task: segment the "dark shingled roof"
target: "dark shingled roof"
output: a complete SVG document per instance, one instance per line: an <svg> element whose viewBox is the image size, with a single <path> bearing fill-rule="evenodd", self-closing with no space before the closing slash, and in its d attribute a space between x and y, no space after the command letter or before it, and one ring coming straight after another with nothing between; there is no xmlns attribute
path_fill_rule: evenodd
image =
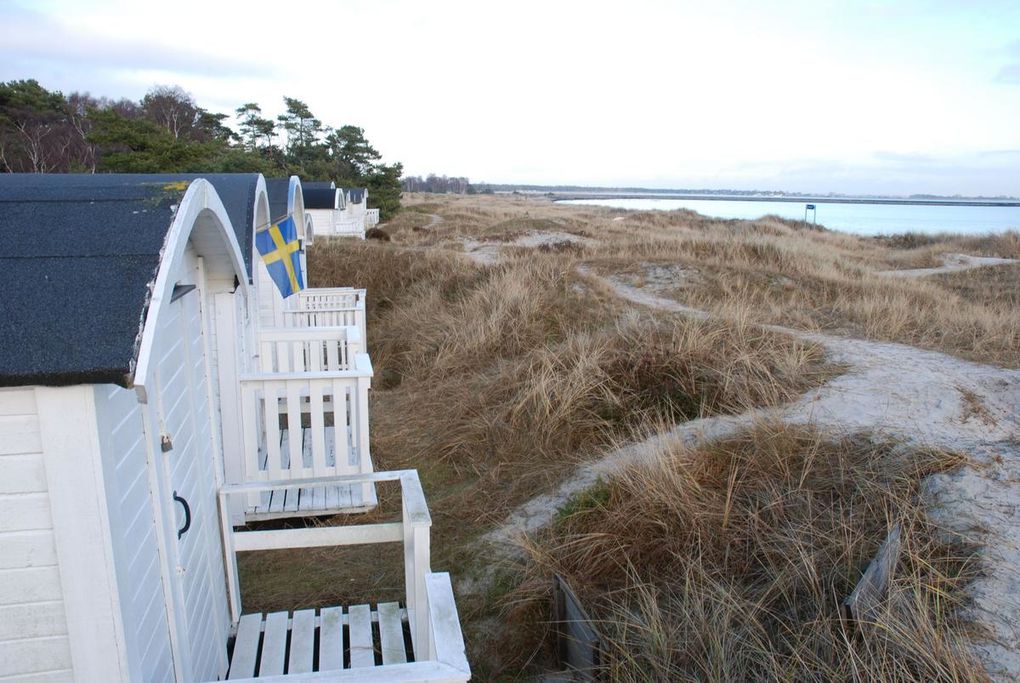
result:
<svg viewBox="0 0 1020 683"><path fill-rule="evenodd" d="M209 174L103 174L95 176L84 175L80 176L69 175L65 177L98 178L119 178L121 183L170 183L183 181L187 183L199 178L207 179L214 187L226 210L242 253L245 268L250 280L252 269L253 241L253 229L256 193L260 174L254 173L221 174L211 173Z"/></svg>
<svg viewBox="0 0 1020 683"><path fill-rule="evenodd" d="M302 185L304 203L305 209L332 209L336 208L336 194L337 190L328 188L308 188Z"/></svg>
<svg viewBox="0 0 1020 683"><path fill-rule="evenodd" d="M162 180L153 176L0 174L0 318L3 322L0 337L0 386L114 383L126 386L133 371L137 342L149 295L148 285L156 276L166 235L174 217L172 207L180 203L188 183Z"/></svg>
<svg viewBox="0 0 1020 683"><path fill-rule="evenodd" d="M288 206L290 182L289 176L282 178L266 178L267 193L270 211L270 219L275 222L280 220L288 215Z"/></svg>
<svg viewBox="0 0 1020 683"><path fill-rule="evenodd" d="M241 249L246 269L251 273L254 207L259 174L122 174L78 175L0 174L0 288L1 343L6 352L0 358L0 386L112 383L128 386L137 354L136 346L148 301L149 287L159 269L159 256L174 216L170 207L179 204L190 182L201 177L211 182L224 205Z"/></svg>
<svg viewBox="0 0 1020 683"><path fill-rule="evenodd" d="M251 279L253 246L253 229L256 194L259 174L252 173L242 174L199 174L121 175L122 178L140 180L144 182L167 182L183 180L189 182L195 179L204 178L212 184L223 204L231 223L241 250L246 271Z"/></svg>
<svg viewBox="0 0 1020 683"><path fill-rule="evenodd" d="M331 181L309 181L301 180L302 190L309 189L334 189L336 185Z"/></svg>
<svg viewBox="0 0 1020 683"><path fill-rule="evenodd" d="M366 190L365 188L348 188L346 191L348 196L351 203L355 204L359 204L363 202Z"/></svg>

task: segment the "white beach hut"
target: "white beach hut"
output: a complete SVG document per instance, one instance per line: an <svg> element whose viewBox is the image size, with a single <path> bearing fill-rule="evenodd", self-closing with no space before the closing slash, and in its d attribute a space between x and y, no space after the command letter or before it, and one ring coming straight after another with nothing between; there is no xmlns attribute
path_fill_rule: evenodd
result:
<svg viewBox="0 0 1020 683"><path fill-rule="evenodd" d="M207 342L215 352L209 356L212 393L223 435L223 463L227 483L233 484L268 478L361 474L373 471L369 449L368 397L373 371L365 346L364 290L307 290L283 300L255 246L255 234L290 215L300 227L305 224L300 180L293 175L282 189L274 180L274 203L270 204L269 185L260 174L244 174L214 174L118 175L118 183L182 188L201 177L211 183L223 205L240 250L251 295L242 300L230 292L214 292L208 300ZM376 505L375 486L365 485L332 488L320 497L286 489L234 501L235 520L272 518L364 511ZM310 437L305 410L295 410L315 390L328 399L323 404L333 409L320 430L322 441L291 439L292 433ZM270 418L270 411L281 414L278 429ZM309 328L304 330L285 330L283 325ZM241 408L218 411L223 405ZM327 373L312 379L311 372Z"/></svg>
<svg viewBox="0 0 1020 683"><path fill-rule="evenodd" d="M283 474L277 461L253 480L225 484L223 454L237 435L220 427L220 419L241 412L236 396L213 369L231 360L220 354L224 336L240 339L251 333L243 322L253 296L242 248L224 202L209 180L170 180L140 176L5 176L0 176L0 276L5 354L0 359L0 680L149 681L277 680L298 681L389 680L466 681L469 674L448 575L432 573L429 564L429 517L415 472L315 476L323 445L314 446L314 467ZM325 608L268 614L243 614L235 553L267 549L398 541L404 545L405 593L404 603ZM230 500L281 491L323 491L388 480L400 481L403 513L400 523L274 530L238 530L230 520ZM275 419L243 423L245 443L272 442ZM242 322L228 332L219 313L228 307ZM311 420L321 425L324 407L312 397ZM337 377L321 370L304 374L334 381Z"/></svg>
<svg viewBox="0 0 1020 683"><path fill-rule="evenodd" d="M344 195L344 203L343 220L353 222L361 225L365 227L372 227L367 224L368 207L367 209L368 193L368 188L344 188L342 191ZM378 222L378 215L376 211L374 224Z"/></svg>
<svg viewBox="0 0 1020 683"><path fill-rule="evenodd" d="M323 187L324 183L305 183L302 187L305 209L312 218L314 233L319 236L337 236L337 221L340 213L343 209L343 193L331 186Z"/></svg>

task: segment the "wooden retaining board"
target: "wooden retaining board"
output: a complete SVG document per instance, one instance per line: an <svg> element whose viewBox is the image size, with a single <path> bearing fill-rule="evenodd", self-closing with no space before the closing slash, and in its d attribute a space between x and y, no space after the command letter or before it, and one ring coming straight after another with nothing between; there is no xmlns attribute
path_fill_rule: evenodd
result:
<svg viewBox="0 0 1020 683"><path fill-rule="evenodd" d="M553 576L553 626L555 631L557 656L561 664L572 670L576 680L585 681L596 680L601 661L602 638L574 592L563 578L558 575Z"/></svg>

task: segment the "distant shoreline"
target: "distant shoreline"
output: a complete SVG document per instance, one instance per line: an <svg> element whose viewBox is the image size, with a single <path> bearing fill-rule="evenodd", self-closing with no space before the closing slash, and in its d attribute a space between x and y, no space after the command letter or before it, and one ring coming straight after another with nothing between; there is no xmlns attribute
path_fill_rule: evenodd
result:
<svg viewBox="0 0 1020 683"><path fill-rule="evenodd" d="M1020 207L1020 201L1016 200L913 199L903 198L833 197L752 196L742 195L662 194L609 193L605 194L587 193L548 193L553 202L572 201L634 199L689 200L729 201L774 202L832 204L873 204L906 205L962 206L985 207Z"/></svg>

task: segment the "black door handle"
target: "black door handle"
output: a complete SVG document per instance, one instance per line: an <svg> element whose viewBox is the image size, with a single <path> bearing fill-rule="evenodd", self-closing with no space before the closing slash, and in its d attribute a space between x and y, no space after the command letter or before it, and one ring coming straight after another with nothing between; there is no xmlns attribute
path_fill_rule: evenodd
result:
<svg viewBox="0 0 1020 683"><path fill-rule="evenodd" d="M185 517L184 526L176 532L178 540L190 529L192 519L190 507L188 503L184 498L177 495L177 491L176 490L172 493L174 501L181 503L185 512Z"/></svg>

